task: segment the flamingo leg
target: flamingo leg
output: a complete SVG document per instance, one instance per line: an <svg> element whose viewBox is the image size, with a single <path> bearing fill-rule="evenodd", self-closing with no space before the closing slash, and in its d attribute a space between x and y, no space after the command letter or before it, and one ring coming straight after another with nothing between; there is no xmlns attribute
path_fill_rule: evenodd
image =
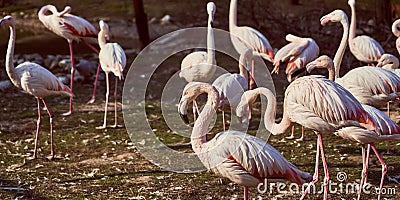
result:
<svg viewBox="0 0 400 200"><path fill-rule="evenodd" d="M99 50L92 45L84 39L82 39L83 43L87 46L97 54L99 54Z"/></svg>
<svg viewBox="0 0 400 200"><path fill-rule="evenodd" d="M117 95L118 81L118 77L115 77L115 82L114 97L114 107L115 113L114 111L115 124L111 127L115 128L122 127L122 125L118 125L117 121L118 117L117 110Z"/></svg>
<svg viewBox="0 0 400 200"><path fill-rule="evenodd" d="M254 74L254 59L252 59L252 63L250 75L249 79L250 77L249 86L249 90L252 90L253 89L255 85Z"/></svg>
<svg viewBox="0 0 400 200"><path fill-rule="evenodd" d="M244 200L248 200L248 189L245 185L244 188Z"/></svg>
<svg viewBox="0 0 400 200"><path fill-rule="evenodd" d="M70 88L72 92L73 90L73 86L75 70L75 62L73 54L72 40L68 40L70 53L71 65L71 71L70 84ZM65 116L68 116L72 114L72 97L70 97L70 100L69 111L61 115Z"/></svg>
<svg viewBox="0 0 400 200"><path fill-rule="evenodd" d="M388 101L387 104L387 114L390 119L390 101ZM387 144L387 152L385 153L390 154L389 143L390 142L388 139Z"/></svg>
<svg viewBox="0 0 400 200"><path fill-rule="evenodd" d="M319 132L317 135L318 137L318 141L321 151L321 156L323 164L325 176L324 181L324 200L326 200L327 199L329 183L329 178L330 180L328 166L327 164L326 157L324 150L324 146L323 143L322 136Z"/></svg>
<svg viewBox="0 0 400 200"><path fill-rule="evenodd" d="M319 140L317 140L317 147L316 158L315 171L314 173L312 182L310 182L308 186L304 192L300 199L301 199L301 200L305 198L305 196L309 193L311 186L315 186L315 184L318 180L319 174L319 161L320 151Z"/></svg>
<svg viewBox="0 0 400 200"><path fill-rule="evenodd" d="M95 80L93 84L94 86L93 93L91 98L88 102L87 104L91 104L95 102L96 93L98 78L100 70L101 65L100 64L99 62L96 72Z"/></svg>
<svg viewBox="0 0 400 200"><path fill-rule="evenodd" d="M366 183L368 179L368 170L369 164L370 150L371 146L369 143L367 146L366 157L366 159L365 160L367 165L365 166L366 168L366 175L364 183Z"/></svg>
<svg viewBox="0 0 400 200"><path fill-rule="evenodd" d="M296 141L305 141L306 140L304 136L304 126L302 126L302 134L300 138L296 139Z"/></svg>
<svg viewBox="0 0 400 200"><path fill-rule="evenodd" d="M46 157L51 160L54 158L54 148L53 131L53 115L49 108L48 107L44 99L42 99L42 101L46 109L50 119L50 138L51 148L51 152L50 156Z"/></svg>
<svg viewBox="0 0 400 200"><path fill-rule="evenodd" d="M387 166L383 159L377 150L374 144L372 144L370 145L372 149L376 155L380 162L382 166L382 173L380 185L380 188L378 196L378 200L380 200L380 198L382 191L384 180L387 170Z"/></svg>
<svg viewBox="0 0 400 200"><path fill-rule="evenodd" d="M222 110L222 115L223 127L223 131L227 130L226 129L225 120L224 110Z"/></svg>
<svg viewBox="0 0 400 200"><path fill-rule="evenodd" d="M88 101L88 104L94 103L95 101L97 85L99 72L100 70L100 64L99 62L97 69L94 83L93 84L94 86L92 98ZM99 54L99 50L85 40L83 39L82 38L83 43L91 49L97 54Z"/></svg>
<svg viewBox="0 0 400 200"><path fill-rule="evenodd" d="M199 113L197 104L196 100L193 100L192 111L193 109L193 114L194 122L196 122L197 117L196 112L196 110L198 114Z"/></svg>
<svg viewBox="0 0 400 200"><path fill-rule="evenodd" d="M37 152L38 142L38 138L40 130L41 122L41 117L40 102L39 98L36 98L37 100L38 117L37 124L37 128L35 138L35 145L34 150L33 159L36 159L37 157Z"/></svg>
<svg viewBox="0 0 400 200"><path fill-rule="evenodd" d="M104 73L106 74L106 88L107 86L106 93L106 99L105 106L104 121L102 126L96 127L96 129L104 129L106 128L106 124L107 114L108 106L109 90L109 78L108 73Z"/></svg>
<svg viewBox="0 0 400 200"><path fill-rule="evenodd" d="M363 190L363 186L364 184L365 178L367 174L366 169L367 171L366 167L368 164L367 162L366 164L366 159L367 159L365 151L366 151L365 144L362 144L361 151L362 149L362 156L363 168L361 174L361 179L359 187L358 195L357 200L360 200L362 191Z"/></svg>
<svg viewBox="0 0 400 200"><path fill-rule="evenodd" d="M290 140L294 139L295 135L294 137L295 126L293 123L291 130L291 135L285 138Z"/></svg>

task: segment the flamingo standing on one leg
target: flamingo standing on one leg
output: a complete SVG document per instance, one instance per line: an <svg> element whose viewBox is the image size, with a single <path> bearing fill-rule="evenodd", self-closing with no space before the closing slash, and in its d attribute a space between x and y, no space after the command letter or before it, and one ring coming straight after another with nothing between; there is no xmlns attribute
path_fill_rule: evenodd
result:
<svg viewBox="0 0 400 200"><path fill-rule="evenodd" d="M71 71L70 86L71 90L73 89L74 75L76 66L73 53L72 41L82 41L95 52L98 54L99 50L94 47L87 42L86 42L85 38L96 38L98 33L95 27L83 18L70 14L71 10L71 7L67 6L65 8L62 12L58 12L56 7L52 5L47 5L42 7L38 13L39 20L43 23L45 27L59 36L63 37L68 41L69 45L70 54L71 62ZM96 78L95 78L93 94L91 100L87 103L93 103L95 100L97 81L100 68L99 64L96 74ZM70 115L72 112L72 97L70 100L70 107L68 112L62 115ZM53 14L47 16L48 11L49 11Z"/></svg>
<svg viewBox="0 0 400 200"><path fill-rule="evenodd" d="M370 67L366 66L353 69L340 78L339 75L341 64L346 47L349 28L347 15L341 10L335 10L321 18L321 24L325 25L329 22L340 22L344 28L342 39L334 58L335 81L344 87L354 95L360 103L370 105L378 108L386 105L389 109L389 102L394 100L400 96L400 78L393 73L383 69L375 67Z"/></svg>
<svg viewBox="0 0 400 200"><path fill-rule="evenodd" d="M318 180L319 157L321 153L325 175L324 182L324 199L327 199L329 180L329 175L328 166L326 160L322 138L322 134L333 133L345 129L354 129L355 132L362 131L375 130L376 125L371 120L369 115L362 107L360 103L345 89L336 83L327 79L322 76L304 76L297 79L290 84L286 90L285 94L283 115L282 120L279 124L275 123L276 98L270 90L262 87L247 91L243 95L239 104L236 112L238 116L245 116L246 111L250 105L254 102L259 94L266 96L268 102L264 120L266 129L274 135L285 133L295 122L305 127L315 131L317 135L317 148L315 170L312 183L315 184ZM311 183L301 198L302 199L306 196L310 189ZM248 123L247 118L243 119L242 123Z"/></svg>
<svg viewBox="0 0 400 200"><path fill-rule="evenodd" d="M356 17L355 4L356 4L355 0L348 0L348 5L350 6L352 14L351 17L350 31L348 41L351 53L356 57L359 61L364 62L369 64L373 64L373 62L377 62L384 52L384 51L381 45L374 39L368 36L364 35L359 36L355 37L356 31Z"/></svg>
<svg viewBox="0 0 400 200"><path fill-rule="evenodd" d="M239 54L243 54L246 49L249 48L253 50L253 54L261 57L271 62L274 60L274 55L273 50L266 37L254 28L246 26L237 26L237 0L231 0L230 3L229 20L229 24L230 38L233 45L236 50ZM250 76L250 80L249 89L253 89L255 84L254 79L254 58L252 61L252 66Z"/></svg>
<svg viewBox="0 0 400 200"><path fill-rule="evenodd" d="M188 82L206 82L210 80L214 75L216 70L215 49L214 33L213 32L212 23L214 19L214 15L216 10L216 6L213 2L209 2L207 5L208 20L207 31L207 51L197 51L189 54L182 60L181 65L181 71L178 75L183 78ZM193 114L196 119L196 109L198 113L198 110L196 101L193 101Z"/></svg>
<svg viewBox="0 0 400 200"><path fill-rule="evenodd" d="M73 94L71 90L60 81L59 82L58 78L49 71L36 63L26 62L23 63L14 68L13 60L15 43L16 36L15 25L15 20L12 16L7 16L0 20L0 26L10 26L10 37L9 39L5 66L6 64L6 71L12 82L15 86L34 96L37 100L38 112L38 117L34 151L33 158L37 157L38 138L40 130L41 120L41 114L40 101L42 101L45 107L50 118L50 131L51 151L51 155L47 158L51 159L54 158L53 133L53 115L45 102L44 97L55 95L61 95L68 96L72 98Z"/></svg>
<svg viewBox="0 0 400 200"><path fill-rule="evenodd" d="M223 130L226 130L224 111L230 108L232 111L232 113L235 112L237 104L240 102L240 99L244 91L248 90L248 78L247 71L250 65L249 63L253 58L253 52L251 49L247 49L240 57L239 62L239 74L235 74L227 73L223 74L216 79L212 84L218 91L221 98L221 103L219 104L222 111L223 125ZM251 117L251 114L248 115Z"/></svg>
<svg viewBox="0 0 400 200"><path fill-rule="evenodd" d="M188 103L194 100L198 96L203 93L207 93L208 97L206 105L200 114L194 125L191 136L191 144L193 150L207 169L210 169L217 174L227 178L240 185L244 186L244 199L248 200L248 187L255 187L265 179L272 177L279 177L286 178L298 184L302 184L311 180L312 176L308 173L301 171L288 161L273 147L263 140L254 136L238 131L226 131L218 133L212 140L207 141L206 136L211 121L214 116L220 100L217 90L209 84L205 83L198 83L188 88L182 96L178 107L178 111L186 123L189 123L187 112Z"/></svg>
<svg viewBox="0 0 400 200"><path fill-rule="evenodd" d="M126 63L126 56L123 50L119 44L115 43L106 43L106 40L109 36L109 28L107 24L102 20L100 20L99 25L100 27L100 31L98 35L98 40L100 48L99 58L101 66L106 75L106 88L107 86L106 94L106 98L104 120L103 125L97 128L102 129L106 128L106 123L108 103L109 89L109 73L112 72L116 76L115 80L114 97L115 123L112 127L118 127L117 120L117 94L118 78L121 80L123 77L123 71L125 67Z"/></svg>
<svg viewBox="0 0 400 200"><path fill-rule="evenodd" d="M338 130L335 134L345 139L348 139L356 142L362 144L363 170L360 184L360 188L363 188L363 184L366 179L368 165L368 161L369 149L367 153L367 156L365 156L365 146L366 144L370 145L378 158L382 165L382 175L380 187L380 191L382 191L383 183L385 175L387 168L385 163L380 155L377 151L374 143L381 141L400 140L400 127L395 123L386 115L377 109L368 105L362 105L364 110L368 113L370 117L377 126L377 132L368 130L360 131L354 131L354 128L349 128ZM323 68L328 69L329 75L330 80L334 81L335 77L335 72L332 60L327 56L324 55L307 65L307 71L309 72L315 68ZM358 195L359 200L361 193L361 189ZM378 195L378 200L380 197Z"/></svg>

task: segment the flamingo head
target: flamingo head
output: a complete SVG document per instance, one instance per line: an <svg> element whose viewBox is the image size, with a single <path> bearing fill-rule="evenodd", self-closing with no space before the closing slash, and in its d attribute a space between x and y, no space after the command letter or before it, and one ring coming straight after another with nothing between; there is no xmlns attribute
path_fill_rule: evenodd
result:
<svg viewBox="0 0 400 200"><path fill-rule="evenodd" d="M260 93L258 89L256 88L257 89L249 90L244 92L239 103L236 108L236 115L238 118L238 119L242 124L243 125L248 125L251 118L250 111L250 106L256 101L257 97L259 94Z"/></svg>
<svg viewBox="0 0 400 200"><path fill-rule="evenodd" d="M109 40L109 27L107 23L102 20L100 20L99 23L100 30L105 32L106 39Z"/></svg>
<svg viewBox="0 0 400 200"><path fill-rule="evenodd" d="M57 9L55 14L59 17L61 17L65 15L65 14L69 14L72 10L73 9L69 6L66 6L63 11L59 12L57 12Z"/></svg>
<svg viewBox="0 0 400 200"><path fill-rule="evenodd" d="M353 6L355 6L356 2L355 0L348 0L348 5Z"/></svg>
<svg viewBox="0 0 400 200"><path fill-rule="evenodd" d="M0 20L0 26L14 26L15 24L15 19L11 16L6 16Z"/></svg>
<svg viewBox="0 0 400 200"><path fill-rule="evenodd" d="M339 22L343 20L343 19L347 19L347 16L343 10L335 10L330 13L324 16L320 19L321 25L325 26L328 22Z"/></svg>
<svg viewBox="0 0 400 200"><path fill-rule="evenodd" d="M377 65L375 66L377 67L381 67L387 69L394 69L398 68L399 62L399 61L396 57L391 54L383 54L379 60Z"/></svg>
<svg viewBox="0 0 400 200"><path fill-rule="evenodd" d="M211 19L213 22L214 18L214 15L216 11L216 7L215 3L211 2L210 1L207 5L207 12L210 17L211 15Z"/></svg>
<svg viewBox="0 0 400 200"><path fill-rule="evenodd" d="M324 68L328 69L329 68L333 68L333 63L332 59L328 56L324 55L322 55L315 60L311 62L306 65L307 72L310 73L313 69L318 68Z"/></svg>

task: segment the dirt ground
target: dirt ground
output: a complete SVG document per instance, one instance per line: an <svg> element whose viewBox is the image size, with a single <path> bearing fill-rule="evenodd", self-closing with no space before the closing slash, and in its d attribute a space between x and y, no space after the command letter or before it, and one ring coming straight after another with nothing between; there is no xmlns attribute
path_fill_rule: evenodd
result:
<svg viewBox="0 0 400 200"><path fill-rule="evenodd" d="M99 130L95 128L103 123L105 84L101 80L95 104L87 105L92 91L92 84L77 82L75 87L74 112L72 116L66 118L60 114L68 110L68 99L61 97L48 98L47 102L55 115L55 144L56 158L51 161L45 158L50 152L48 116L44 113L37 160L32 160L37 115L36 100L32 97L15 88L0 92L0 171L0 199L236 199L241 199L243 191L241 187L210 172L188 173L177 173L165 171L144 158L132 143L125 128ZM247 4L239 0L239 23L250 25L260 30L269 38L273 47L279 48L285 43L284 35L290 32L303 36L308 35L316 39L322 52L332 56L337 47L342 29L334 25L319 30L319 17L337 7L343 8L350 13L345 1L335 4L331 1L324 4L319 0L305 2L300 6L289 6L286 1L265 5L264 1L251 1ZM338 184L338 192L329 195L329 199L353 199L358 196L354 193L348 194L340 190L346 183L360 182L361 168L361 149L358 145L347 142L333 135L325 135L324 139L331 180ZM111 21L133 27L133 8L130 1L126 0L117 2L88 0L74 1L35 1L25 0L1 10L6 14L24 12L33 15L42 4L53 3L60 7L68 4L73 7L73 12L94 21L100 17L108 16ZM188 139L172 133L161 116L160 97L156 91L164 85L170 76L179 70L179 63L184 55L178 55L162 65L169 66L168 70L157 72L150 87L154 89L147 94L146 109L151 127L157 130L157 137L168 145L183 152L192 152ZM145 8L150 18L159 19L169 13L173 20L170 26L179 27L205 26L206 12L186 12L189 8L196 11L203 10L207 1L185 1L171 0L165 1L145 0ZM277 149L291 162L303 170L313 174L314 170L316 147L315 134L306 129L306 136L311 139L300 142L285 139L286 135L272 137L267 141ZM400 143L393 141L390 145L390 154L382 154L388 166L382 198L397 200L400 196L399 178L400 166ZM249 192L251 199L300 199L300 194L281 192L276 188L263 193L252 187ZM396 53L394 46L395 39L391 34L389 28L382 25L375 25L381 30L370 33L390 52ZM215 26L226 30L229 0L218 0ZM381 167L377 158L371 154L368 182L378 188L381 175ZM254 117L250 126L249 134L255 134L260 118L260 103L254 106ZM282 98L284 86L288 84L282 74L273 77L276 85L278 97ZM399 104L392 104L392 119L399 123ZM222 130L220 113L209 138ZM353 66L357 63L350 53L346 53L344 66ZM377 199L374 188L371 194L363 194L361 199ZM306 199L322 199L322 194L310 194ZM386 152L386 142L377 145L379 152ZM282 102L278 102L277 118L281 117ZM318 189L323 179L323 172L321 163ZM340 181L336 175L346 173L346 180ZM127 56L130 64L135 57L134 53ZM118 98L121 103L122 85L118 90ZM119 112L119 123L123 124L123 114ZM296 125L296 135L300 135L301 127ZM112 112L109 112L109 124L113 123ZM136 48L127 40L126 48ZM111 97L109 111L114 107L113 98ZM359 9L371 9L372 5ZM86 8L91 8L94 12L87 12ZM333 37L336 42L329 42ZM370 30L362 29L363 33ZM253 12L243 12L249 9ZM122 105L118 104L120 112Z"/></svg>

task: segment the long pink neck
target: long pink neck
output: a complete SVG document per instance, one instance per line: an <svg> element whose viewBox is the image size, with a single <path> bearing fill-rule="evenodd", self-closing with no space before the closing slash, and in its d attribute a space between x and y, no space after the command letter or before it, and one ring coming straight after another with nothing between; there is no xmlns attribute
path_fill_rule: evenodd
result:
<svg viewBox="0 0 400 200"><path fill-rule="evenodd" d="M261 87L253 90L251 94L249 99L253 101L248 103L251 104L256 100L256 96L260 94L264 95L267 99L267 107L264 116L264 124L266 128L269 132L274 135L278 135L284 133L290 128L292 123L285 113L285 109L283 116L282 121L278 124L275 123L276 100L275 96L270 90L266 88Z"/></svg>
<svg viewBox="0 0 400 200"><path fill-rule="evenodd" d="M351 17L350 28L349 39L349 43L354 37L355 39L356 27L356 15L355 6L351 4L350 3L351 13Z"/></svg>
<svg viewBox="0 0 400 200"><path fill-rule="evenodd" d="M201 87L200 86L198 94L204 93L208 93L208 97L207 102L205 106L199 116L194 125L191 136L191 144L194 152L197 153L201 152L203 148L203 145L207 142L206 137L210 123L216 112L218 105L218 94L215 90L211 85L207 85L206 87Z"/></svg>
<svg viewBox="0 0 400 200"><path fill-rule="evenodd" d="M347 47L347 41L349 33L348 17L344 13L344 16L342 20L339 22L342 24L343 28L343 35L340 44L336 53L333 61L335 70L334 73L334 79L339 78L340 74L339 75L340 71L341 63L342 62L346 47ZM328 70L329 72L329 69Z"/></svg>
<svg viewBox="0 0 400 200"><path fill-rule="evenodd" d="M231 0L230 2L229 19L229 30L232 31L232 29L236 27L237 25L237 0Z"/></svg>
<svg viewBox="0 0 400 200"><path fill-rule="evenodd" d="M10 28L10 36L9 40L8 45L6 56L6 61L5 66L6 64L6 70L9 77L12 82L16 87L21 88L21 82L20 78L16 72L14 66L13 62L14 50L15 45L16 33L14 25L11 25Z"/></svg>

